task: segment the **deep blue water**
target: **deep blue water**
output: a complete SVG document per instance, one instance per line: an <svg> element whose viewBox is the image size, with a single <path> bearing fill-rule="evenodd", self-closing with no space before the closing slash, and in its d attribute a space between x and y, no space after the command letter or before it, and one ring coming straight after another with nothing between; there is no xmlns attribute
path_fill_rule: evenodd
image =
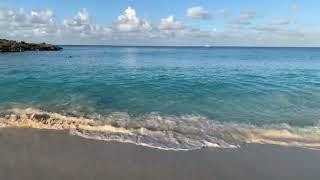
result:
<svg viewBox="0 0 320 180"><path fill-rule="evenodd" d="M104 115L116 112L122 112L127 113L131 116L140 116L152 113L171 116L198 115L217 121L240 122L257 124L280 123L288 123L293 126L314 125L320 122L320 48L209 48L133 47L81 46L65 46L62 52L36 52L4 53L0 54L0 107L3 109L15 107L25 108L30 107L39 108L43 110L68 114L89 115L99 114Z"/></svg>

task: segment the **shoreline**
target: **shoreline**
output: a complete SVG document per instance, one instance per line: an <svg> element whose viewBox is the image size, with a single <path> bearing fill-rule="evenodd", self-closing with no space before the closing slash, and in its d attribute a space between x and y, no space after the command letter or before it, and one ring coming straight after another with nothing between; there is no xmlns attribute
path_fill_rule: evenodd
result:
<svg viewBox="0 0 320 180"><path fill-rule="evenodd" d="M167 151L125 143L117 142L109 142L87 139L81 137L70 135L65 131L32 129L2 128L0 131L0 179L7 179L5 180L18 179L31 180L38 179L59 179L63 180L76 179L80 180L85 179L128 179L132 180L139 179L223 179L241 179L245 180L256 179L262 180L266 179L315 180L319 179L320 175L320 168L318 164L320 161L320 152L314 150L280 146L274 145L255 145L257 144L246 145L236 149L206 148L200 150L188 151Z"/></svg>
<svg viewBox="0 0 320 180"><path fill-rule="evenodd" d="M52 129L57 130L67 130L70 134L79 136L83 138L100 140L105 141L113 141L124 142L158 149L184 151L201 149L206 147L223 148L236 148L242 145L249 144L267 144L280 145L288 147L297 147L320 150L320 134L319 127L295 127L284 124L276 125L255 126L250 124L230 123L222 123L206 119L196 116L175 117L157 116L151 116L135 118L128 117L124 118L111 116L113 115L98 119L87 117L79 117L67 116L62 114L45 112L31 108L26 109L13 109L6 111L0 113L0 126L18 128Z"/></svg>
<svg viewBox="0 0 320 180"><path fill-rule="evenodd" d="M0 52L3 53L17 52L30 51L59 51L63 50L63 48L59 46L50 44L42 43L27 43L23 41L18 42L18 41L4 39L0 39Z"/></svg>

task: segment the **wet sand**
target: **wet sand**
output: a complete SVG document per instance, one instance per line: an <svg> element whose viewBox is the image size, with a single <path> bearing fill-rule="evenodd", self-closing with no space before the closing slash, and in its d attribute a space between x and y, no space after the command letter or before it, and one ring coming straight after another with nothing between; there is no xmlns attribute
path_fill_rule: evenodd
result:
<svg viewBox="0 0 320 180"><path fill-rule="evenodd" d="M50 130L20 129L5 128L0 130L0 180L7 180L93 180L98 179L145 180L192 180L227 180L231 179L242 180L273 180L277 179L282 180L320 180L320 151L269 145L247 145L237 149L206 149L195 151L182 152L166 151L124 143L97 141L69 135L65 132Z"/></svg>

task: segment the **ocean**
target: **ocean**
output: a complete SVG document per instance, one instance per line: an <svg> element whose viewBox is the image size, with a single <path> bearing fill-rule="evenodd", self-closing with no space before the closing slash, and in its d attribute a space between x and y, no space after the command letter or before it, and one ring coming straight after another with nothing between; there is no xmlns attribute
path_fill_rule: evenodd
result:
<svg viewBox="0 0 320 180"><path fill-rule="evenodd" d="M246 143L275 144L320 149L320 48L292 48L216 47L207 48L203 47L123 47L101 46L63 46L64 50L57 52L34 52L4 53L0 54L0 120L4 126L44 128L69 130L71 134L94 139L122 141L164 149L189 150L207 147L237 147Z"/></svg>

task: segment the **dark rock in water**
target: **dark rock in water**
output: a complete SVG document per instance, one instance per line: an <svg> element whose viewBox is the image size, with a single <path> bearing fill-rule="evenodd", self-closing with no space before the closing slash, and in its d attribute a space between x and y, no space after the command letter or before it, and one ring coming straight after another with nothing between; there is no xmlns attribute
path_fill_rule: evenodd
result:
<svg viewBox="0 0 320 180"><path fill-rule="evenodd" d="M50 115L46 114L36 114L32 117L39 121L45 121L49 119L50 117Z"/></svg>
<svg viewBox="0 0 320 180"><path fill-rule="evenodd" d="M39 44L31 43L27 43L23 41L20 42L3 39L0 39L0 52L13 52L32 51L59 51L63 49L63 48L58 46L44 43Z"/></svg>
<svg viewBox="0 0 320 180"><path fill-rule="evenodd" d="M76 112L66 112L65 114L68 116L75 117L79 118L81 116Z"/></svg>
<svg viewBox="0 0 320 180"><path fill-rule="evenodd" d="M11 115L11 113L9 112L0 112L0 118L5 118Z"/></svg>

